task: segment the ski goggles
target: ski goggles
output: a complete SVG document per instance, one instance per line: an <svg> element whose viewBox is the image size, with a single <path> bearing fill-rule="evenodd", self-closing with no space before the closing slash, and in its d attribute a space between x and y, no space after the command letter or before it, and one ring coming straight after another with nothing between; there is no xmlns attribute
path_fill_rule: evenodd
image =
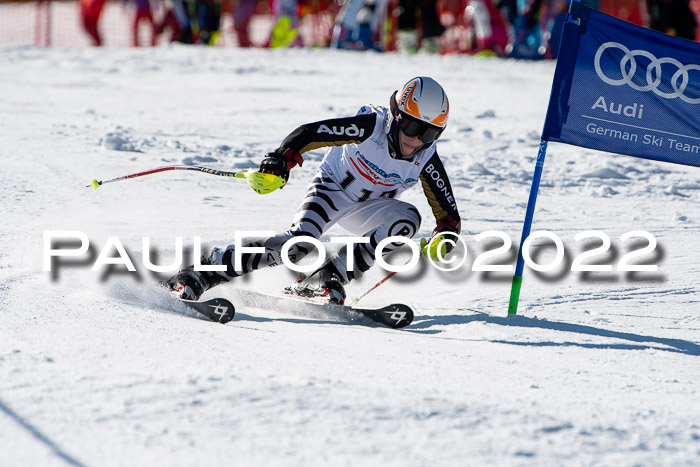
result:
<svg viewBox="0 0 700 467"><path fill-rule="evenodd" d="M439 138L443 130L443 129L419 120L400 114L398 120L398 127L407 137L417 137L424 143L431 143Z"/></svg>
<svg viewBox="0 0 700 467"><path fill-rule="evenodd" d="M390 99L390 111L395 117L396 125L406 136L413 137L417 137L425 144L430 144L439 138L444 129L431 124L411 116L399 110L396 101L396 96L398 91L395 91Z"/></svg>

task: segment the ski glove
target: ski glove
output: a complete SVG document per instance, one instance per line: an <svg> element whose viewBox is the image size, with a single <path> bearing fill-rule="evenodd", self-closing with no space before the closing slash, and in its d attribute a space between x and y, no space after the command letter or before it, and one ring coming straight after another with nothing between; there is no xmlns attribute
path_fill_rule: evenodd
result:
<svg viewBox="0 0 700 467"><path fill-rule="evenodd" d="M458 221L450 216L446 216L437 220L437 224L433 232L433 236L439 233L449 231L458 234L460 230Z"/></svg>
<svg viewBox="0 0 700 467"><path fill-rule="evenodd" d="M437 225L433 231L432 236L433 238L443 232L451 232L455 234L459 234L460 229L459 224L457 220L450 216L447 216L442 218L437 221ZM445 242L446 246L446 252L449 253L453 249L453 245L449 242Z"/></svg>
<svg viewBox="0 0 700 467"><path fill-rule="evenodd" d="M298 152L287 148L281 147L273 152L267 153L260 165L259 172L273 174L281 177L286 181L288 180L290 170L296 166L297 164L301 166L303 162L303 158Z"/></svg>

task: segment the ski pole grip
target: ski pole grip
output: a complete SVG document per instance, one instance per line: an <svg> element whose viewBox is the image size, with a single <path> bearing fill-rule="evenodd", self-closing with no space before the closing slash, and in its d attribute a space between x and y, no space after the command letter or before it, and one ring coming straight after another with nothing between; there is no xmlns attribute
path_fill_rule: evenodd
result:
<svg viewBox="0 0 700 467"><path fill-rule="evenodd" d="M267 194L283 187L286 183L285 179L276 175L250 170L243 170L235 174L235 178L245 178L250 187L259 194Z"/></svg>
<svg viewBox="0 0 700 467"><path fill-rule="evenodd" d="M430 239L421 238L420 243L420 247L421 251L425 256L433 261L439 261L444 260L446 253L446 246L443 235L438 235Z"/></svg>

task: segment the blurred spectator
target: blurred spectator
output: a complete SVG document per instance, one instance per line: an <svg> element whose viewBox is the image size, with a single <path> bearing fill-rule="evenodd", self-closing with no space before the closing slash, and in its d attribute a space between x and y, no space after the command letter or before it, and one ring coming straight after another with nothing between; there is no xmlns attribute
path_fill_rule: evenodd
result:
<svg viewBox="0 0 700 467"><path fill-rule="evenodd" d="M517 0L499 0L497 3L497 8L499 9L504 20L512 27L518 14L518 9Z"/></svg>
<svg viewBox="0 0 700 467"><path fill-rule="evenodd" d="M94 46L102 46L102 41L98 28L99 18L106 0L80 0L80 10L84 28L91 38Z"/></svg>
<svg viewBox="0 0 700 467"><path fill-rule="evenodd" d="M688 0L647 0L647 6L650 18L650 28L659 31L687 39L695 40L696 34L697 22L695 16L690 8Z"/></svg>
<svg viewBox="0 0 700 467"><path fill-rule="evenodd" d="M166 0L164 3L164 13L160 22L156 25L155 30L157 37L164 33L167 28L171 31L167 39L168 42L174 42L179 40L182 29L178 20L175 7L173 0Z"/></svg>
<svg viewBox="0 0 700 467"><path fill-rule="evenodd" d="M201 44L210 45L215 45L220 34L221 14L222 4L221 0L199 0L196 2L197 10L197 17L198 35L197 42Z"/></svg>
<svg viewBox="0 0 700 467"><path fill-rule="evenodd" d="M196 22L196 0L172 0L173 4L173 11L179 26L179 33L178 42L189 44L195 43L195 35L192 24Z"/></svg>
<svg viewBox="0 0 700 467"><path fill-rule="evenodd" d="M440 23L437 11L437 0L399 0L400 12L398 19L399 38L402 44L402 49L413 50L421 49L434 52L438 51L437 40L444 33L446 28Z"/></svg>
<svg viewBox="0 0 700 467"><path fill-rule="evenodd" d="M252 44L249 33L249 29L250 21L255 11L256 4L256 0L234 0L231 13L233 18L235 32L238 40L238 45L241 47L250 47Z"/></svg>
<svg viewBox="0 0 700 467"><path fill-rule="evenodd" d="M516 58L532 59L557 58L563 25L569 8L570 0L527 0L514 24L514 33L513 42L508 46L510 56ZM581 0L581 3L597 10L599 4L598 0Z"/></svg>
<svg viewBox="0 0 700 467"><path fill-rule="evenodd" d="M546 47L540 23L541 11L544 4L549 4L549 0L528 0L522 8L513 25L513 37L512 41L508 46L508 53L511 57L525 59L545 59Z"/></svg>
<svg viewBox="0 0 700 467"><path fill-rule="evenodd" d="M173 0L174 14L177 19L180 30L178 41L187 44L197 43L209 45L214 45L220 34L221 1L215 0Z"/></svg>
<svg viewBox="0 0 700 467"><path fill-rule="evenodd" d="M381 21L385 16L388 0L347 0L336 17L331 42L333 47L345 49L364 50L383 50L380 37Z"/></svg>
<svg viewBox="0 0 700 467"><path fill-rule="evenodd" d="M139 23L144 20L148 26L148 30L150 37L149 45L154 46L156 45L156 26L155 26L151 10L150 0L133 0L136 10L132 25L132 45L136 47L140 46L139 35ZM125 5L130 0L123 0Z"/></svg>
<svg viewBox="0 0 700 467"><path fill-rule="evenodd" d="M509 37L506 24L495 1L491 0L469 0L465 13L468 23L473 31L474 41L473 51L477 53L482 53L486 52L500 56L506 56L505 50L509 42Z"/></svg>
<svg viewBox="0 0 700 467"><path fill-rule="evenodd" d="M274 21L274 25L268 40L267 46L271 48L298 46L303 45L299 36L298 25L299 27L299 18L297 12L298 4L298 0L271 0L272 4L272 10Z"/></svg>

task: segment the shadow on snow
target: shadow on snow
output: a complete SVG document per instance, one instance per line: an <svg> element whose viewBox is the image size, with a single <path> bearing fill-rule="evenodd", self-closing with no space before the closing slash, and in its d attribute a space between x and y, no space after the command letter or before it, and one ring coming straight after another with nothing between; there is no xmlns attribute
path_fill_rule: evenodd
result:
<svg viewBox="0 0 700 467"><path fill-rule="evenodd" d="M35 438L50 449L53 453L68 464L73 466L82 467L84 464L72 457L34 426L21 416L15 412L0 399L0 412L4 413L12 419Z"/></svg>
<svg viewBox="0 0 700 467"><path fill-rule="evenodd" d="M468 315L416 316L413 323L405 330L420 333L436 333L441 331L430 331L426 328L438 325L468 324L474 322L481 322L505 326L543 329L624 340L640 344L596 344L573 342L558 342L548 341L532 342L497 340L491 340L490 342L524 346L557 347L576 346L586 348L598 348L631 350L652 349L700 356L700 345L686 340L651 336L625 332L613 331L592 326L545 320L518 315L519 316L507 317L491 316L477 311L477 314Z"/></svg>

